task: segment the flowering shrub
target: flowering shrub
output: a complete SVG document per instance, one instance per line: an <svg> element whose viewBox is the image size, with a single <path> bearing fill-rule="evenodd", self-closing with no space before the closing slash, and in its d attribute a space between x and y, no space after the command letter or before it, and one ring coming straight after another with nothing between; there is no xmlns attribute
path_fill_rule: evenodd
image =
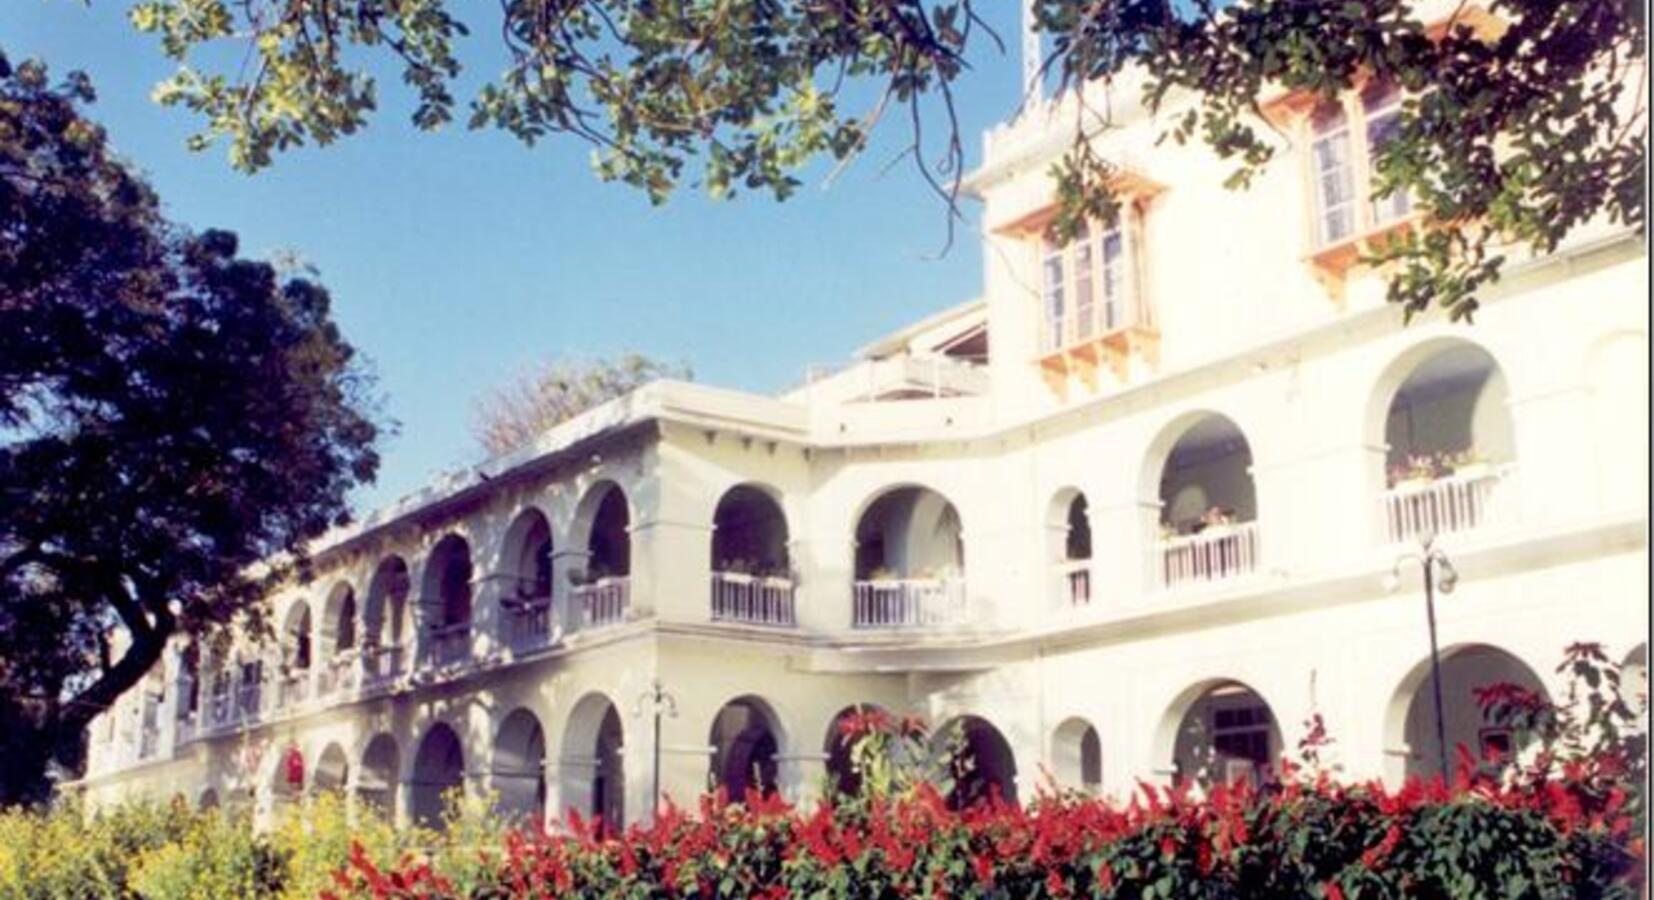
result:
<svg viewBox="0 0 1654 900"><path fill-rule="evenodd" d="M1117 805L1072 793L1044 791L1026 811L991 799L958 811L948 801L947 788L959 774L933 752L922 723L873 711L848 718L860 784L853 794L835 793L811 810L753 793L737 804L720 794L704 798L693 812L669 806L654 822L612 839L577 817L559 832L510 832L500 848L477 853L493 880L460 888L423 858L387 868L358 853L327 895L334 900L441 900L454 897L757 898L1013 897L1230 898L1267 897L1638 897L1644 850L1643 746L1635 713L1619 694L1618 673L1592 645L1577 645L1563 667L1589 690L1555 705L1511 685L1489 690L1483 698L1489 717L1538 740L1535 751L1518 765L1495 765L1462 751L1453 782L1412 780L1396 791L1377 783L1341 784L1319 763L1326 733L1313 721L1300 763L1282 762L1279 782L1258 791L1247 785L1162 790L1143 784L1128 804Z"/></svg>

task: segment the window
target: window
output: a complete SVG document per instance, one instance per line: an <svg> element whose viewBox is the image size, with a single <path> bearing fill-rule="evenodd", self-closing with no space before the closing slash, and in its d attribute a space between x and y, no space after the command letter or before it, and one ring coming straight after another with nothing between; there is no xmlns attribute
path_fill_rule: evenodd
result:
<svg viewBox="0 0 1654 900"><path fill-rule="evenodd" d="M1405 192L1363 202L1357 198L1372 197L1376 180L1372 164L1380 149L1399 134L1403 93L1392 84L1374 83L1362 91L1358 102L1346 104L1324 103L1310 117L1311 148L1310 165L1315 206L1315 243L1321 247L1337 244L1364 231L1382 227L1406 217L1412 211L1411 200ZM1358 148L1352 138L1356 133L1363 137Z"/></svg>
<svg viewBox="0 0 1654 900"><path fill-rule="evenodd" d="M1214 711L1212 726L1212 745L1214 750L1223 757L1246 760L1257 766L1266 766L1271 762L1270 741L1271 712L1264 706L1248 706L1235 708L1221 708Z"/></svg>
<svg viewBox="0 0 1654 900"><path fill-rule="evenodd" d="M1131 298L1132 274L1128 269L1126 211L1122 210L1120 223L1106 228L1096 223L1082 224L1075 236L1063 245L1048 238L1042 242L1042 351L1048 354L1138 323Z"/></svg>

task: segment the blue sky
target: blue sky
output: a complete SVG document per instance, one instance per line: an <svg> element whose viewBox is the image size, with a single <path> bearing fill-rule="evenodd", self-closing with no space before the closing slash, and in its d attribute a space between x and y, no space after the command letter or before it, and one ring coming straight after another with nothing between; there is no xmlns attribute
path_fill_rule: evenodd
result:
<svg viewBox="0 0 1654 900"><path fill-rule="evenodd" d="M699 381L761 392L777 391L798 379L808 364L835 361L872 338L979 292L982 268L974 206L949 255L936 257L945 236L943 208L907 163L885 167L904 134L899 119L886 122L884 140L828 187L822 169L809 173L804 189L783 204L757 193L718 203L686 187L660 208L629 187L597 181L585 145L566 137L526 149L505 135L454 128L431 135L411 128L400 83L381 78L381 110L367 131L326 149L291 152L254 177L231 171L220 147L196 154L183 147L196 122L185 112L160 108L148 99L152 85L172 72L151 38L129 29L124 0L8 0L0 5L0 44L14 60L40 56L59 74L78 68L90 73L100 95L90 114L106 126L118 150L150 176L174 219L195 228L223 227L240 233L244 252L259 258L290 250L319 269L348 338L370 358L400 433L384 442L380 480L356 497L364 510L410 491L437 473L479 458L468 426L475 396L540 359L635 350L691 364ZM1015 3L997 9L1012 56L1002 56L984 42L959 92L967 160L978 162L981 130L1009 115L1017 101ZM468 40L475 58L493 53L487 27ZM461 0L458 8L489 8Z"/></svg>

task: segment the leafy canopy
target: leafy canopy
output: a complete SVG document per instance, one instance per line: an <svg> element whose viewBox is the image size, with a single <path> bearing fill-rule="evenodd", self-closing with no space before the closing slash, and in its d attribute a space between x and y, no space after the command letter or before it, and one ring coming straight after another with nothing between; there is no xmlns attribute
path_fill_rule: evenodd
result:
<svg viewBox="0 0 1654 900"><path fill-rule="evenodd" d="M52 85L45 66L28 61L13 67L0 52L0 753L0 804L39 795L48 761L76 765L82 728L153 667L173 634L205 632L240 615L258 616L263 578L283 573L260 562L302 555L303 544L345 516L348 489L373 477L378 465L368 380L330 317L328 292L310 281L281 279L270 265L239 258L235 236L222 230L193 234L166 222L150 187L111 154L103 131L80 113L94 93L83 75Z"/></svg>
<svg viewBox="0 0 1654 900"><path fill-rule="evenodd" d="M560 133L591 143L599 176L643 188L657 203L685 178L722 197L742 186L784 198L797 189L799 169L816 158L848 159L867 147L869 133L891 112L910 136L904 151L948 204L950 234L964 155L953 104L955 82L984 42L1003 52L1003 42L981 17L982 0L500 0L497 7L432 0L139 0L130 19L182 65L155 93L161 103L189 108L204 121L194 146L225 138L233 165L251 171L270 165L276 152L308 142L327 144L364 126L378 103L375 67L394 66L417 99L413 124L434 130L456 117L461 40L475 32L502 43L508 65L464 102L469 127L501 129L528 143ZM1581 223L1599 216L1641 228L1644 218L1646 20L1637 0L1487 0L1488 11L1508 27L1491 41L1464 24L1465 1L1442 24L1422 21L1419 5L1401 0L1031 0L1049 49L1043 68L1066 89L1140 68L1149 108L1176 113L1167 134L1178 141L1199 140L1237 166L1229 185L1241 188L1279 153L1258 105L1273 87L1333 97L1372 76L1408 91L1397 133L1376 157L1378 195L1407 192L1431 227L1382 248L1376 259L1394 262L1388 295L1412 314L1436 302L1466 316L1515 247L1546 253ZM1111 167L1087 141L1110 123L1087 114L1057 172L1064 209L1056 230L1071 230L1083 214L1112 214ZM845 90L856 83L872 86L875 102L853 109ZM246 45L241 53L207 53L221 45Z"/></svg>
<svg viewBox="0 0 1654 900"><path fill-rule="evenodd" d="M520 374L483 394L476 402L473 417L473 434L480 448L489 455L504 454L531 444L543 432L605 402L621 397L651 381L664 378L688 380L693 376L688 366L665 363L637 353L627 353L616 357L547 362Z"/></svg>

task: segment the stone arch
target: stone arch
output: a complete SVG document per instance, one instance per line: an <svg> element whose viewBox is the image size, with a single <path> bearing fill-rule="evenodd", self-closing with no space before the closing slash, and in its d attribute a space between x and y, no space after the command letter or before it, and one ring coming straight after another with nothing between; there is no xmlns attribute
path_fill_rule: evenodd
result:
<svg viewBox="0 0 1654 900"><path fill-rule="evenodd" d="M313 793L331 792L344 792L349 784L349 762L344 748L335 742L327 745L317 760L310 787Z"/></svg>
<svg viewBox="0 0 1654 900"><path fill-rule="evenodd" d="M530 505L519 512L512 521L504 536L500 555L501 569L510 581L504 595L518 602L536 602L549 601L553 591L553 535L549 518L540 508Z"/></svg>
<svg viewBox="0 0 1654 900"><path fill-rule="evenodd" d="M852 756L852 742L845 732L845 724L854 716L889 716L888 712L876 704L855 704L844 708L835 714L829 722L823 740L823 750L827 755L825 766L833 787L841 794L852 795L859 793L861 786L861 774L856 770Z"/></svg>
<svg viewBox="0 0 1654 900"><path fill-rule="evenodd" d="M731 800L741 802L752 789L763 795L775 794L779 786L778 756L787 746L780 719L770 702L753 695L742 695L723 704L714 718L709 731L709 742L714 750L709 764L712 783L726 790Z"/></svg>
<svg viewBox="0 0 1654 900"><path fill-rule="evenodd" d="M1458 746L1463 746L1479 760L1493 753L1505 755L1519 753L1521 736L1485 720L1475 692L1498 683L1511 683L1549 698L1549 694L1535 670L1513 653L1492 645L1471 643L1445 648L1440 652L1444 730L1449 768L1457 766ZM1397 685L1385 713L1386 779L1396 784L1409 777L1432 778L1442 773L1434 722L1434 691L1430 659L1426 657L1414 665Z"/></svg>
<svg viewBox="0 0 1654 900"><path fill-rule="evenodd" d="M1632 648L1621 661L1621 693L1635 712L1646 713L1649 703L1648 643L1639 643Z"/></svg>
<svg viewBox="0 0 1654 900"><path fill-rule="evenodd" d="M627 494L617 482L605 479L593 484L582 497L576 509L571 529L571 542L574 549L585 557L582 575L587 579L594 580L606 577L627 577L630 572L630 533L634 517Z"/></svg>
<svg viewBox="0 0 1654 900"><path fill-rule="evenodd" d="M599 692L585 694L574 706L565 726L558 768L562 814L576 813L588 819L599 818L603 829L612 833L624 827L625 813L624 729L618 709L609 697Z"/></svg>
<svg viewBox="0 0 1654 900"><path fill-rule="evenodd" d="M355 590L348 581L339 581L330 591L325 602L320 627L322 651L326 659L333 659L354 652L358 644L358 614Z"/></svg>
<svg viewBox="0 0 1654 900"><path fill-rule="evenodd" d="M1516 460L1514 428L1508 405L1509 389L1504 371L1491 353L1477 343L1455 337L1422 340L1397 356L1376 380L1366 417L1364 438L1370 446L1386 448L1382 466L1370 476L1384 492L1384 538L1393 542L1413 542L1428 536L1478 528L1489 516L1499 472Z"/></svg>
<svg viewBox="0 0 1654 900"><path fill-rule="evenodd" d="M408 601L411 584L407 563L400 556L390 555L379 562L370 581L363 613L363 652L368 658L368 673L382 677L395 672L401 665L400 655L410 636Z"/></svg>
<svg viewBox="0 0 1654 900"><path fill-rule="evenodd" d="M1100 793L1102 782L1102 751L1099 732L1095 726L1084 718L1076 716L1064 720L1055 730L1052 737L1051 756L1052 773L1061 787L1093 795Z"/></svg>
<svg viewBox="0 0 1654 900"><path fill-rule="evenodd" d="M767 486L754 483L743 483L730 488L720 498L714 511L712 537L710 550L712 571L790 577L789 530L786 516L776 492Z"/></svg>
<svg viewBox="0 0 1654 900"><path fill-rule="evenodd" d="M411 810L415 823L427 827L442 827L446 798L454 792L464 790L465 764L463 744L457 732L450 725L439 721L431 726L420 741L413 764Z"/></svg>
<svg viewBox="0 0 1654 900"><path fill-rule="evenodd" d="M284 616L281 637L281 660L283 669L289 672L302 672L310 669L314 660L313 638L314 634L313 619L308 601L301 598L290 604Z"/></svg>
<svg viewBox="0 0 1654 900"><path fill-rule="evenodd" d="M1253 474L1253 452L1248 437L1232 419L1221 413L1201 410L1182 414L1163 427L1145 454L1141 485L1144 497L1153 497L1160 514L1150 525L1149 545L1156 546L1155 576L1162 587L1217 580L1254 571L1259 565L1258 535L1255 524L1260 514Z"/></svg>
<svg viewBox="0 0 1654 900"><path fill-rule="evenodd" d="M1238 680L1217 678L1203 681L1182 691L1164 714L1156 739L1156 758L1169 763L1173 782L1226 783L1243 780L1256 784L1271 781L1284 746L1276 715L1267 700L1249 685Z"/></svg>
<svg viewBox="0 0 1654 900"><path fill-rule="evenodd" d="M545 767L546 746L544 732L538 717L530 709L519 707L504 718L495 739L492 771L493 788L498 798L498 810L504 816L525 823L542 822L547 801L547 787Z"/></svg>
<svg viewBox="0 0 1654 900"><path fill-rule="evenodd" d="M1060 607L1080 608L1089 605L1092 597L1092 572L1091 563L1093 552L1089 503L1084 492L1074 487L1065 487L1055 493L1048 504L1046 516L1047 556L1055 567L1056 595Z"/></svg>
<svg viewBox="0 0 1654 900"><path fill-rule="evenodd" d="M449 533L436 542L429 553L424 570L420 601L424 620L436 628L468 625L472 619L474 567L469 542L459 534Z"/></svg>
<svg viewBox="0 0 1654 900"><path fill-rule="evenodd" d="M961 809L996 799L1011 805L1018 804L1016 759L1010 744L1001 731L986 718L967 714L951 719L935 732L935 739L945 741L959 741L952 760L954 784L948 798L950 808Z"/></svg>
<svg viewBox="0 0 1654 900"><path fill-rule="evenodd" d="M889 487L875 494L857 516L855 529L855 573L859 580L871 579L880 568L900 577L922 577L925 571L963 575L965 560L962 521L956 506L942 493L926 486L908 484Z"/></svg>
<svg viewBox="0 0 1654 900"><path fill-rule="evenodd" d="M397 741L391 734L382 732L373 736L364 749L356 781L355 792L359 801L378 811L388 819L394 820L397 802L398 775L401 763Z"/></svg>

